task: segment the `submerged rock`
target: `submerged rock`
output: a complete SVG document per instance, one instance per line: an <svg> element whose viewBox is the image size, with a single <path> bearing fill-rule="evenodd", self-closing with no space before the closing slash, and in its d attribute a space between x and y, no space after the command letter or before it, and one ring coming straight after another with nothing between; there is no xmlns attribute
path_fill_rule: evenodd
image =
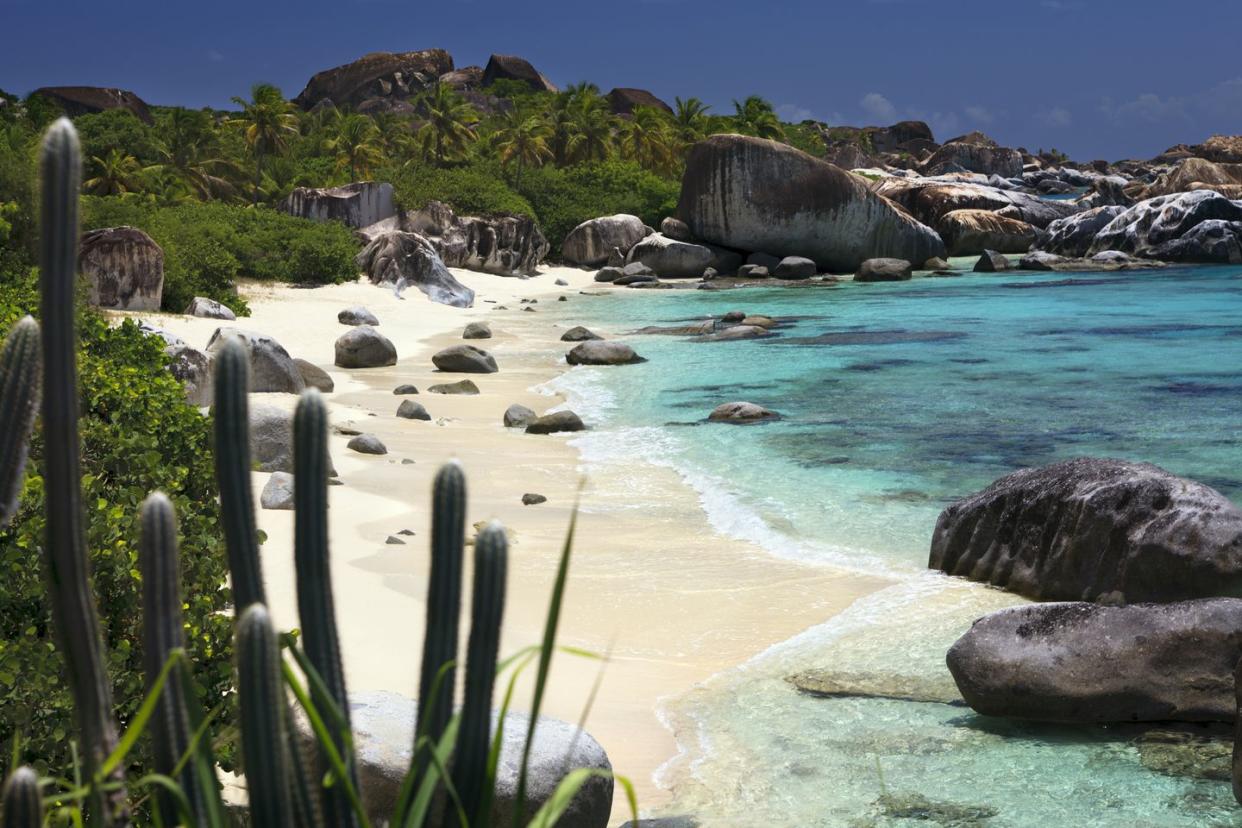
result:
<svg viewBox="0 0 1242 828"><path fill-rule="evenodd" d="M902 281L911 279L913 274L911 262L903 259L887 258L872 258L864 261L860 264L854 277L854 281L863 283L874 282Z"/></svg>
<svg viewBox="0 0 1242 828"><path fill-rule="evenodd" d="M562 432L575 432L585 430L585 425L576 413L568 410L564 410L543 415L527 421L525 429L526 433L535 434L548 434Z"/></svg>
<svg viewBox="0 0 1242 828"><path fill-rule="evenodd" d="M630 346L623 343L596 339L583 341L568 352L566 359L570 365L623 365L644 362L644 358L640 357Z"/></svg>
<svg viewBox="0 0 1242 828"><path fill-rule="evenodd" d="M1234 670L1242 653L1242 599L1217 598L1164 604L1138 604L1116 607L1083 602L1038 604L1005 609L980 618L948 651L947 664L966 702L980 714L1068 722L1169 721L1231 721L1235 720Z"/></svg>
<svg viewBox="0 0 1242 828"><path fill-rule="evenodd" d="M810 695L830 698L851 697L892 699L902 701L949 704L963 704L961 696L947 675L941 680L918 676L853 672L847 673L826 669L814 669L790 676L786 679L799 690Z"/></svg>
<svg viewBox="0 0 1242 828"><path fill-rule="evenodd" d="M1082 458L1007 474L982 491L950 505L939 515L932 541L928 567L974 580L990 583L1037 600L1171 601L1242 593L1242 512L1221 494L1204 485L1171 474L1156 466L1109 459Z"/></svg>
<svg viewBox="0 0 1242 828"><path fill-rule="evenodd" d="M753 403L741 401L720 404L708 416L708 421L738 424L750 424L775 420L781 418L778 413Z"/></svg>

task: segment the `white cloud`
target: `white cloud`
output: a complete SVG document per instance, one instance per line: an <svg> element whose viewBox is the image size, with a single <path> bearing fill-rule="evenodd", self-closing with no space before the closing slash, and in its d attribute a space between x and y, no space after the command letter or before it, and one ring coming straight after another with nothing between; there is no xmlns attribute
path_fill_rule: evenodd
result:
<svg viewBox="0 0 1242 828"><path fill-rule="evenodd" d="M1059 128L1072 126L1073 121L1073 117L1070 111L1062 107L1054 107L1041 110L1037 113L1037 120L1047 126Z"/></svg>
<svg viewBox="0 0 1242 828"><path fill-rule="evenodd" d="M223 62L225 59L224 55L220 52L214 49L207 50L207 57L210 62Z"/></svg>
<svg viewBox="0 0 1242 828"><path fill-rule="evenodd" d="M806 120L818 120L812 111L804 107L794 104L786 103L775 106L775 111L781 121L792 123L797 123Z"/></svg>
<svg viewBox="0 0 1242 828"><path fill-rule="evenodd" d="M967 118L974 123L986 125L993 123L995 119L990 110L982 106L975 105L971 106L967 106L964 110Z"/></svg>
<svg viewBox="0 0 1242 828"><path fill-rule="evenodd" d="M890 124L897 119L897 110L890 100L878 93L872 92L864 96L859 103L863 110L871 117Z"/></svg>

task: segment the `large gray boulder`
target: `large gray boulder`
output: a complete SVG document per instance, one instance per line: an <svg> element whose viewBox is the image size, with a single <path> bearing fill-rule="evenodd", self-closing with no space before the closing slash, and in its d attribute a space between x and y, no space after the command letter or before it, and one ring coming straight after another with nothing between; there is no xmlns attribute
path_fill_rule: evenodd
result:
<svg viewBox="0 0 1242 828"><path fill-rule="evenodd" d="M981 618L948 650L947 664L965 701L980 714L1063 722L1230 721L1235 720L1234 669L1242 655L1242 599L1217 598L1162 604L1139 604L1117 607L1081 602L1039 604L1005 609Z"/></svg>
<svg viewBox="0 0 1242 828"><path fill-rule="evenodd" d="M455 65L450 54L442 49L428 49L420 51L399 53L385 52L372 52L352 62L316 73L292 102L304 110L327 104L357 109L367 104L386 103L404 103L407 98L417 95L436 81L440 76L453 70Z"/></svg>
<svg viewBox="0 0 1242 828"><path fill-rule="evenodd" d="M294 361L298 368L307 387L311 387L328 394L334 390L334 382L329 374L318 366L300 358L295 358Z"/></svg>
<svg viewBox="0 0 1242 828"><path fill-rule="evenodd" d="M557 92L558 88L532 66L529 61L519 56L492 54L484 68L481 84L486 87L499 80L509 80L523 82L535 92Z"/></svg>
<svg viewBox="0 0 1242 828"><path fill-rule="evenodd" d="M229 338L235 338L244 346L249 356L250 378L250 392L260 392L301 393L305 387L305 382L297 365L284 348L274 338L258 332L231 327L221 327L214 331L207 345L207 354L214 356Z"/></svg>
<svg viewBox="0 0 1242 828"><path fill-rule="evenodd" d="M289 412L274 406L261 404L250 406L249 411L251 459L259 472L293 472L292 429L292 418Z"/></svg>
<svg viewBox="0 0 1242 828"><path fill-rule="evenodd" d="M358 325L339 337L335 343L335 365L344 368L365 368L387 366L396 364L397 354L395 347L391 341L369 325Z"/></svg>
<svg viewBox="0 0 1242 828"><path fill-rule="evenodd" d="M990 211L970 209L952 211L943 216L937 226L951 256L964 256L981 254L984 250L989 249L1002 253L1026 253L1037 239L1037 231L1032 225L1017 219L1004 217Z"/></svg>
<svg viewBox="0 0 1242 828"><path fill-rule="evenodd" d="M548 434L564 432L576 432L585 430L586 426L575 412L568 410L564 410L550 413L528 420L525 426L525 432L532 434Z"/></svg>
<svg viewBox="0 0 1242 828"><path fill-rule="evenodd" d="M735 273L742 262L741 254L712 245L677 240L655 232L635 244L627 253L627 264L638 263L644 264L660 278L699 278L708 267L727 274Z"/></svg>
<svg viewBox="0 0 1242 828"><path fill-rule="evenodd" d="M939 147L920 168L925 175L937 175L950 172L966 171L1009 178L1021 176L1023 168L1022 154L1017 150L1000 146L989 139L979 140L972 137L981 136L978 132L958 139L952 140Z"/></svg>
<svg viewBox="0 0 1242 828"><path fill-rule="evenodd" d="M78 266L88 283L88 302L94 306L113 309L143 311L160 310L164 277L164 252L144 231L134 227L122 226L92 230L83 234L80 242Z"/></svg>
<svg viewBox="0 0 1242 828"><path fill-rule="evenodd" d="M227 321L236 321L236 316L232 310L218 301L204 297L194 297L184 311L184 314L202 318L212 318Z"/></svg>
<svg viewBox="0 0 1242 828"><path fill-rule="evenodd" d="M391 817L411 761L417 702L392 692L373 691L350 694L349 706L360 783L368 815L377 826ZM591 735L568 723L547 717L538 718L530 753L524 811L529 819L548 800L568 771L582 768L611 772L611 765L604 750ZM505 718L493 803L488 823L495 826L510 825L514 821L518 778L530 723L528 715L510 712ZM592 777L579 792L556 825L575 828L606 828L611 810L614 783L610 777ZM296 717L299 738L311 751L316 740L303 715ZM493 732L497 724L497 714L493 713Z"/></svg>
<svg viewBox="0 0 1242 828"><path fill-rule="evenodd" d="M503 423L505 427L523 427L537 416L533 410L525 406L514 403L509 406L504 413L503 418Z"/></svg>
<svg viewBox="0 0 1242 828"><path fill-rule="evenodd" d="M571 264L592 267L605 264L615 247L624 257L633 246L646 236L647 229L639 217L627 214L617 214L588 220L575 227L566 237L562 245L562 259Z"/></svg>
<svg viewBox="0 0 1242 828"><path fill-rule="evenodd" d="M791 280L799 280L811 278L817 274L817 267L815 262L807 258L799 256L786 256L779 263L771 275L778 279Z"/></svg>
<svg viewBox="0 0 1242 828"><path fill-rule="evenodd" d="M645 361L628 345L619 342L596 339L582 341L567 353L566 360L571 365L621 365L638 363Z"/></svg>
<svg viewBox="0 0 1242 828"><path fill-rule="evenodd" d="M441 350L432 356L433 364L439 371L465 373L494 373L498 371L498 366L493 356L486 351L474 346L461 344L448 347Z"/></svg>
<svg viewBox="0 0 1242 828"><path fill-rule="evenodd" d="M1027 193L971 182L930 179L888 177L875 182L871 187L875 192L899 204L920 222L935 228L945 215L955 210L970 209L986 210L1042 228L1056 220L1086 209L1072 202L1043 199Z"/></svg>
<svg viewBox="0 0 1242 828"><path fill-rule="evenodd" d="M872 258L864 261L860 264L853 280L861 283L876 282L903 281L912 279L913 271L912 262L903 259L889 258Z"/></svg>
<svg viewBox="0 0 1242 828"><path fill-rule="evenodd" d="M791 147L773 141L738 135L714 135L694 145L688 155L677 212L698 239L740 250L760 250L776 256L800 255L813 259L822 271L851 272L866 258L897 257L919 262L946 252L938 234L869 190L865 180Z"/></svg>
<svg viewBox="0 0 1242 828"><path fill-rule="evenodd" d="M417 233L394 231L379 235L368 243L358 254L355 261L360 270L374 283L391 285L398 291L408 285L414 285L432 301L456 307L470 307L474 300L474 292L459 282L449 271L432 243Z"/></svg>
<svg viewBox="0 0 1242 828"><path fill-rule="evenodd" d="M164 351L170 358L168 368L171 374L183 384L188 403L197 407L209 406L213 398L213 387L211 373L211 361L208 355L183 343L165 345Z"/></svg>
<svg viewBox="0 0 1242 828"><path fill-rule="evenodd" d="M1073 600L1121 602L1168 601L1242 594L1242 511L1213 489L1151 465L1108 459L1080 458L1043 467L1018 471L947 507L938 518L931 545L928 567L973 580L989 583L1040 601Z"/></svg>
<svg viewBox="0 0 1242 828"><path fill-rule="evenodd" d="M363 228L390 217L396 214L392 184L384 182L357 182L331 188L318 188L296 187L276 208L281 211L302 218L319 221L336 220L354 228Z"/></svg>
<svg viewBox="0 0 1242 828"><path fill-rule="evenodd" d="M1114 205L1105 205L1060 219L1048 225L1046 235L1036 244L1039 249L1053 254L1070 257L1079 257L1086 256L1097 234L1114 219L1125 211L1125 207Z"/></svg>
<svg viewBox="0 0 1242 828"><path fill-rule="evenodd" d="M1158 197L1139 202L1115 218L1098 232L1088 252L1092 255L1107 250L1115 250L1140 256L1154 256L1154 248L1178 240L1202 223L1211 220L1230 222L1242 222L1242 202L1234 202L1211 190L1198 190L1191 192Z"/></svg>
<svg viewBox="0 0 1242 828"><path fill-rule="evenodd" d="M1234 221L1208 220L1199 224L1176 240L1168 241L1153 248L1147 253L1152 259L1171 262L1235 264L1242 263L1242 222Z"/></svg>
<svg viewBox="0 0 1242 828"><path fill-rule="evenodd" d="M551 247L531 217L512 215L498 215L489 217L457 216L449 206L433 200L420 210L402 215L400 230L421 234L435 247L446 266L509 276L534 274Z"/></svg>

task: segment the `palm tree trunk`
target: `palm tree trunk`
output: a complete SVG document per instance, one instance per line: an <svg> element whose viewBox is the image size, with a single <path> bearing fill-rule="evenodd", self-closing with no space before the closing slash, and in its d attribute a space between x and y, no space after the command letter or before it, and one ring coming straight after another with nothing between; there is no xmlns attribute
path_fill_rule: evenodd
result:
<svg viewBox="0 0 1242 828"><path fill-rule="evenodd" d="M257 206L259 199L262 171L263 154L261 150L256 152L256 173L252 198L252 202L253 206Z"/></svg>

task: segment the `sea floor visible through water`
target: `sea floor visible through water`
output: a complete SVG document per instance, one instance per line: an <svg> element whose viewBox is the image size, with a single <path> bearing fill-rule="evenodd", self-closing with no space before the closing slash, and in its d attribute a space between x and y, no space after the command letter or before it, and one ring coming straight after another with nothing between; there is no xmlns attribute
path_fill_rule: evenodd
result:
<svg viewBox="0 0 1242 828"><path fill-rule="evenodd" d="M945 505L1013 470L1080 456L1107 456L1149 462L1213 486L1237 502L1242 495L1242 374L1242 267L1198 267L1102 274L971 274L903 283L709 291L620 291L556 311L569 323L595 325L617 333L742 310L788 320L773 338L706 344L662 335L623 336L648 362L621 368L573 368L553 384L594 428L576 441L588 472L623 476L636 460L673 468L694 488L713 525L723 533L760 544L774 556L892 578L895 584L856 602L846 612L666 702L662 711L683 751L658 773L673 795L663 813L696 815L707 825L892 826L902 825L1059 826L1179 826L1240 824L1228 781L1166 775L1143 767L1132 730L1038 725L979 717L953 698L943 653L975 618L1024 599L925 570L935 517ZM787 678L817 670L944 701L816 697L798 691ZM705 423L711 408L731 400L753 401L782 413L779 423L742 427Z"/></svg>

